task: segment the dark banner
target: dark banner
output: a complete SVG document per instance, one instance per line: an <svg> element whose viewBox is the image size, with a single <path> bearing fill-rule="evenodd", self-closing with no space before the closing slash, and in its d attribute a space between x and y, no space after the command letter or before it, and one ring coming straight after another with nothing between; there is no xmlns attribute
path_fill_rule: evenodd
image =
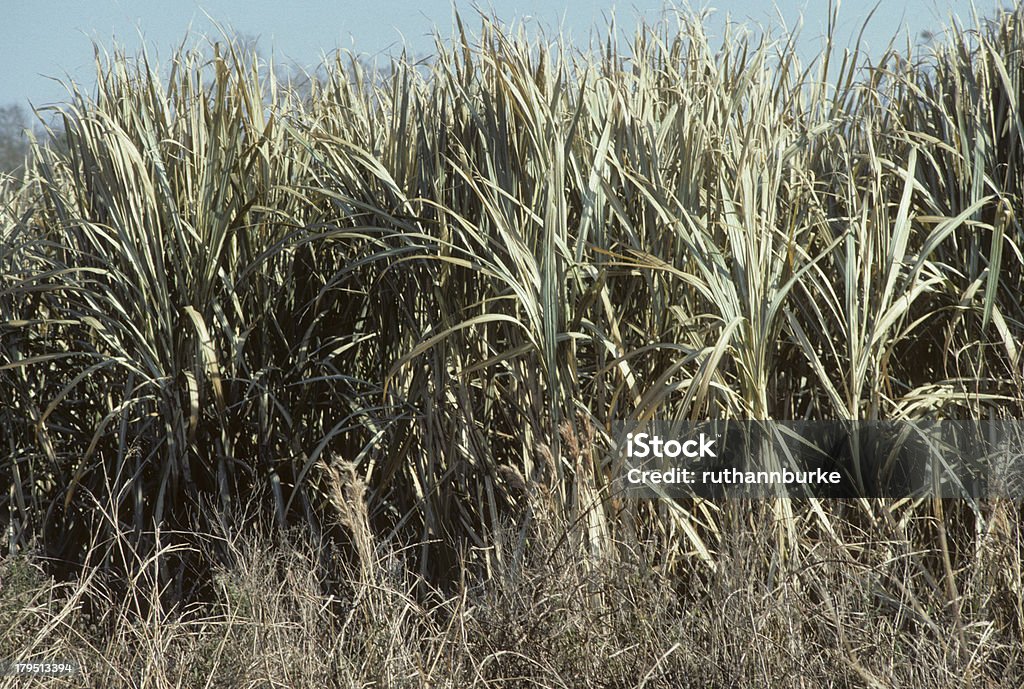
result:
<svg viewBox="0 0 1024 689"><path fill-rule="evenodd" d="M618 423L614 430L613 468L618 490L635 497L676 499L688 496L715 498L815 497L826 498L878 497L1007 498L1019 501L1024 495L1024 421L825 421L718 421L696 422L653 421L644 423Z"/></svg>

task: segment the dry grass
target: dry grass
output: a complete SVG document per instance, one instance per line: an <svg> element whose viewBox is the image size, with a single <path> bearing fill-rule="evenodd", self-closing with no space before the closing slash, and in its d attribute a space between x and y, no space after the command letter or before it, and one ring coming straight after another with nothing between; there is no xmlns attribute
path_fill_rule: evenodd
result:
<svg viewBox="0 0 1024 689"><path fill-rule="evenodd" d="M655 542L618 543L614 555L596 561L572 545L574 528L540 519L526 534L511 527L500 532L507 555L488 577L468 571L448 593L432 589L427 596L406 555L379 541L366 542L355 559L325 555L324 545L269 537L265 530L240 534L226 543L232 562L216 571L214 591L204 606L140 613L133 604L109 593L100 576L60 586L47 578L29 556L10 557L0 565L5 589L0 611L0 656L73 660L84 670L78 677L37 682L49 686L228 687L739 687L975 687L1017 689L1024 665L1020 652L1021 592L1019 527L1007 536L1013 541L990 542L963 574L973 581L955 615L923 565L921 555L898 529L842 527L843 548L815 534L813 521L799 536L811 545L798 562L782 564L765 555L775 548L772 524L753 520L728 525L716 571L693 567L671 574ZM26 679L8 680L1 686L28 686Z"/></svg>

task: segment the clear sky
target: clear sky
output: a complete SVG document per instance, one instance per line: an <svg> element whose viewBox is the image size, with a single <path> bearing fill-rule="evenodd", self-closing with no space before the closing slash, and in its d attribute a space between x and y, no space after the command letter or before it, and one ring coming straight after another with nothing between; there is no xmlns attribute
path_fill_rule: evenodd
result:
<svg viewBox="0 0 1024 689"><path fill-rule="evenodd" d="M602 27L613 8L620 31L632 32L638 17L655 20L665 4L659 1L529 0L473 3L460 0L333 0L0 0L0 105L31 100L36 106L64 99L65 90L56 80L69 75L84 86L92 85L93 41L108 48L116 42L134 52L144 41L158 58L165 59L190 30L195 34L219 35L213 20L227 29L258 38L264 54L273 53L278 62L293 63L309 68L319 63L320 54L342 48L377 57L399 49L404 42L413 54L424 54L432 49L431 31L450 35L453 6L471 17L474 4L492 9L504 22L526 18L553 31L561 28L578 45L585 45L593 27ZM880 50L895 33L909 31L911 36L944 28L953 12L969 23L971 0L847 0L841 4L839 34L844 42L854 35L873 6L878 7L865 35L871 49ZM794 27L802 14L804 51L812 51L825 27L827 0L710 0L694 0L692 7L714 9L716 19L710 26L713 34L727 15L739 22ZM975 0L981 14L990 14L998 0Z"/></svg>

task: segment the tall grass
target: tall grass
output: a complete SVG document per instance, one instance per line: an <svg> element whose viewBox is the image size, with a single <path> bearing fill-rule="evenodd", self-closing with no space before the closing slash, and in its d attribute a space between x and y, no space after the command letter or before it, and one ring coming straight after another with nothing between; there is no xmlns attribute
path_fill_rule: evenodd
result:
<svg viewBox="0 0 1024 689"><path fill-rule="evenodd" d="M512 520L525 540L537 509L560 514L575 526L565 534L596 560L630 538L650 539L668 570L719 566L727 531L750 520L768 520L775 530L768 562L800 562L823 538L855 561L864 550L843 538L837 520L885 529L892 538L914 539L930 555L906 557L955 601L969 584L963 574L991 523L983 507L870 503L632 503L611 494L608 437L613 420L663 418L848 419L1019 417L1022 397L1022 73L1024 16L1019 9L960 34L929 54L890 51L875 66L826 42L816 64L801 65L793 41L757 40L735 32L713 47L697 18L641 27L629 46L609 41L583 52L482 19L476 39L464 27L426 63L397 58L387 73L374 73L342 54L301 94L230 43L176 55L165 78L145 57L98 56L95 92L75 91L59 109L64 145L35 148L24 185L4 190L0 235L0 400L2 511L12 548L37 544L68 572L89 564L128 577L151 571L168 597L190 598L192 575L209 569L190 533L235 532L247 521L240 504L260 504L282 529L299 526L315 539L355 539L334 517L331 487L340 467L351 467L367 486L370 530L383 541L414 545L412 569L430 583L454 586L467 560L489 573L502 571L517 545L496 535Z"/></svg>

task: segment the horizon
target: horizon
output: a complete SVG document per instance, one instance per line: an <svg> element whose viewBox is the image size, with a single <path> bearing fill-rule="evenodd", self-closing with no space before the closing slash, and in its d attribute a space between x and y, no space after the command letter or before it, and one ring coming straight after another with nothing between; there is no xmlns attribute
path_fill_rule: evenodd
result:
<svg viewBox="0 0 1024 689"><path fill-rule="evenodd" d="M464 20L481 12L507 26L525 24L538 34L555 32L577 50L606 35L613 16L619 39L629 40L642 21L650 24L675 11L709 14L705 25L713 44L719 41L727 21L756 33L765 30L778 37L802 24L798 42L801 58L813 59L824 36L830 3L779 0L772 9L750 0L695 4L660 3L619 5L594 2L555 4L536 1L475 3L429 0L410 12L394 12L397 3L387 0L369 6L314 0L303 3L305 12L259 0L247 4L234 0L194 0L190 6L137 6L129 0L95 0L72 7L56 16L40 5L21 5L10 10L0 32L0 42L24 60L0 74L0 106L19 105L26 109L66 102L71 81L89 91L94 87L94 47L109 52L119 48L131 56L145 52L162 65L179 45L198 44L219 34L254 42L262 55L293 71L315 71L329 55L345 50L371 62L396 56L405 50L414 56L434 54L434 35L446 40L451 37L456 10ZM973 24L970 1L933 2L913 13L901 1L881 0L875 3L839 3L835 40L839 47L849 47L862 29L866 57L876 60L892 39L921 43L949 28L951 14L967 25ZM311 20L330 15L329 8L349 9L337 22ZM979 16L988 16L1006 3L993 1L978 8Z"/></svg>

